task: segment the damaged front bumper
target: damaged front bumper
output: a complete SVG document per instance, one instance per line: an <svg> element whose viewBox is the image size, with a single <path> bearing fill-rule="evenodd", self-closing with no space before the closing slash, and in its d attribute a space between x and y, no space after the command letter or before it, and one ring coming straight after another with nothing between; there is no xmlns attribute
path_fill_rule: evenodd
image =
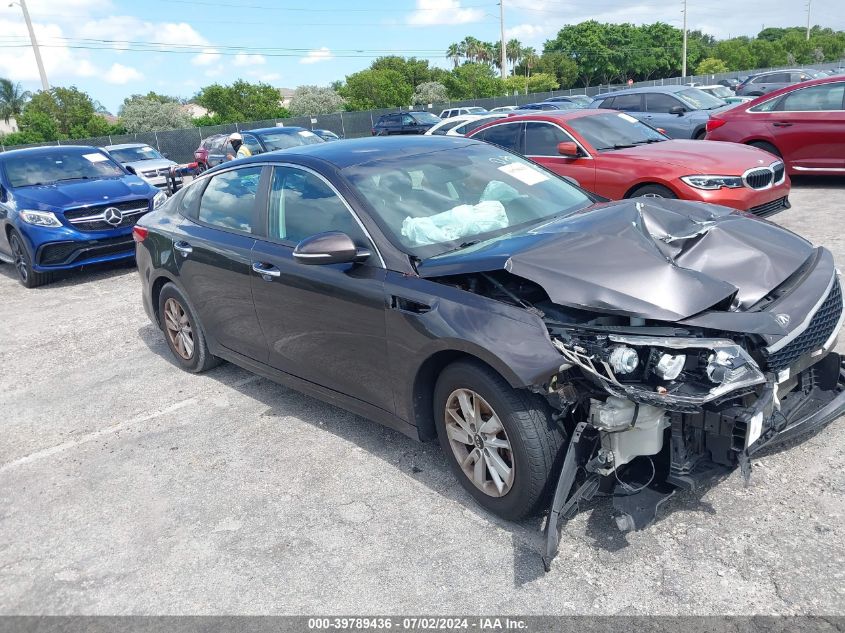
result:
<svg viewBox="0 0 845 633"><path fill-rule="evenodd" d="M556 488L546 527L546 549L543 561L547 572L557 552L562 523L576 514L579 501L591 499L596 493L611 493L618 527L624 531L643 529L654 521L658 508L679 489L694 489L723 476L739 465L746 482L751 473L751 457L761 450L818 430L845 412L845 366L839 353L830 353L780 383L774 374L767 374L765 383L757 386L756 390L730 400L710 403L696 411L668 411L661 427L663 441L660 453L647 458L651 468L636 468L635 461L628 464L627 481L622 481L613 463L614 447L607 441L613 434L598 430L588 421L580 422L574 430ZM595 446L605 447L597 452Z"/></svg>

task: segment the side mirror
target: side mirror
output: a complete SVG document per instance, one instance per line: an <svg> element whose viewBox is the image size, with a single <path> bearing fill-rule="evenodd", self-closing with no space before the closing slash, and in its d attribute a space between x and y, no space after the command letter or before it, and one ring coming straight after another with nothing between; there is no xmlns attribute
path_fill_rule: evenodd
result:
<svg viewBox="0 0 845 633"><path fill-rule="evenodd" d="M133 166L129 165L125 165L125 169L131 174L136 175L138 175L136 170Z"/></svg>
<svg viewBox="0 0 845 633"><path fill-rule="evenodd" d="M6 188L1 184L0 185L0 202L7 202L8 200L8 196Z"/></svg>
<svg viewBox="0 0 845 633"><path fill-rule="evenodd" d="M162 156L165 158L169 158L169 154L167 153L162 153Z"/></svg>
<svg viewBox="0 0 845 633"><path fill-rule="evenodd" d="M557 148L558 152L562 157L571 159L575 159L580 157L580 152L578 147L575 142L567 141L569 142L562 142L558 143Z"/></svg>
<svg viewBox="0 0 845 633"><path fill-rule="evenodd" d="M315 265L362 262L372 255L369 250L357 247L347 234L337 231L329 231L310 236L302 240L296 247L293 252L294 259L303 264Z"/></svg>
<svg viewBox="0 0 845 633"><path fill-rule="evenodd" d="M672 114L676 115L681 116L686 112L686 108L685 107L680 105L677 105L670 108L669 113Z"/></svg>

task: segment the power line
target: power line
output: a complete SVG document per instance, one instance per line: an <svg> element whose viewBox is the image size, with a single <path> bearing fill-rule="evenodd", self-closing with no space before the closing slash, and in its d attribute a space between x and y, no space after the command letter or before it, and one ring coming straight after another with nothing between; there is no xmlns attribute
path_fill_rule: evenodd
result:
<svg viewBox="0 0 845 633"><path fill-rule="evenodd" d="M198 0L158 0L165 2L169 5L174 4L188 4L193 5L242 9L255 9L288 12L321 13L341 13L345 12L362 13L374 13L397 12L403 13L425 11L441 12L445 10L441 7L437 8L385 8L371 9L341 8L323 9L292 7L284 7L260 5L226 3ZM462 4L460 8L493 8L496 4L485 3L481 4L466 5Z"/></svg>

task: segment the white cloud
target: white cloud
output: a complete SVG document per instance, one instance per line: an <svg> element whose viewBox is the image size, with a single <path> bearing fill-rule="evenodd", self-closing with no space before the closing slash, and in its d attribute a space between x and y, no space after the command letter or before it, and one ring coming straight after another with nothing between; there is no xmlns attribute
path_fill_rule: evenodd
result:
<svg viewBox="0 0 845 633"><path fill-rule="evenodd" d="M198 66L209 66L219 62L221 56L214 48L205 48L202 53L195 56L191 59L191 64Z"/></svg>
<svg viewBox="0 0 845 633"><path fill-rule="evenodd" d="M547 38L555 33L560 27L560 25L554 24L534 25L525 23L517 25L506 29L505 34L506 39L514 38L530 42L534 42L541 39Z"/></svg>
<svg viewBox="0 0 845 633"><path fill-rule="evenodd" d="M233 65L240 67L266 64L266 56L259 54L248 54L244 52L238 52L233 59Z"/></svg>
<svg viewBox="0 0 845 633"><path fill-rule="evenodd" d="M122 85L133 81L137 81L143 78L143 76L137 69L117 63L114 63L104 75L103 78L108 82L114 84Z"/></svg>
<svg viewBox="0 0 845 633"><path fill-rule="evenodd" d="M463 24L481 21L484 17L484 10L477 8L462 8L460 0L416 0L416 10L409 15L406 21L408 24L417 26L448 25Z"/></svg>
<svg viewBox="0 0 845 633"><path fill-rule="evenodd" d="M38 40L42 44L50 43L50 46L42 46L40 50L46 73L51 83L58 77L78 78L96 75L97 71L89 59L87 51L73 51L63 44L64 33L59 25L34 22L33 26ZM18 48L7 48L0 57L0 76L9 78L13 81L36 82L40 79L34 55L29 45L29 36L23 21L0 20L0 33L15 38L24 45Z"/></svg>
<svg viewBox="0 0 845 633"><path fill-rule="evenodd" d="M255 75L258 80L264 82L271 83L280 79L282 75L280 73L270 72L271 73L266 73Z"/></svg>
<svg viewBox="0 0 845 633"><path fill-rule="evenodd" d="M304 57L300 58L300 63L305 64L312 64L333 59L330 49L326 47L321 47L321 48L312 50Z"/></svg>

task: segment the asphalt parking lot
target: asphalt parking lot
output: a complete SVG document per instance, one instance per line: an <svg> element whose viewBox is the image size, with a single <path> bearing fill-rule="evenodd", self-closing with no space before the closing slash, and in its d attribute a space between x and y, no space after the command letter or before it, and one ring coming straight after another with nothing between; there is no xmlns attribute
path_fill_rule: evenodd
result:
<svg viewBox="0 0 845 633"><path fill-rule="evenodd" d="M0 455L0 614L493 614L845 614L845 420L839 419L817 435L757 460L749 488L737 473L701 493L676 496L662 509L659 522L644 531L622 536L612 522L609 500L595 500L566 527L557 561L548 575L542 570L540 518L512 525L484 513L456 483L436 444L425 445L226 364L198 377L173 366L162 335L144 316L136 271L129 266L91 269L35 291L19 286L9 265L0 265L0 365L2 372ZM831 250L845 266L845 178L795 181L791 209L773 219Z"/></svg>

